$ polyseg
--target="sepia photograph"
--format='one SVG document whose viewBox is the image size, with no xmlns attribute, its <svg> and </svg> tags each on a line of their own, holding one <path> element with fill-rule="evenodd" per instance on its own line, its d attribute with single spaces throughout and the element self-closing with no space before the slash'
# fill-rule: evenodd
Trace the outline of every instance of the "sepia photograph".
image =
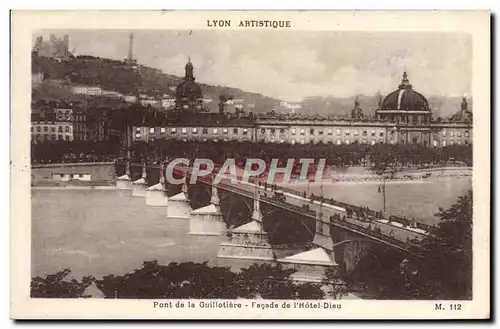
<svg viewBox="0 0 500 329">
<path fill-rule="evenodd" d="M 14 203 L 26 213 L 28 258 L 23 260 L 30 282 L 19 282 L 29 301 L 76 300 L 92 303 L 102 300 L 147 300 L 149 308 L 163 312 L 170 309 L 263 311 L 283 308 L 311 312 L 319 309 L 333 315 L 364 302 L 425 301 L 429 312 L 456 317 L 479 297 L 475 283 L 477 271 L 489 273 L 489 191 L 488 181 L 478 182 L 477 169 L 489 176 L 489 143 L 477 146 L 478 127 L 489 130 L 489 93 L 489 80 L 484 80 L 483 94 L 476 94 L 474 33 L 465 31 L 385 29 L 299 29 L 292 15 L 252 15 L 223 17 L 215 13 L 198 14 L 197 23 L 184 28 L 144 26 L 134 29 L 104 24 L 102 28 L 64 27 L 33 28 L 22 58 L 32 80 L 25 87 L 23 124 L 31 130 L 22 148 L 27 151 L 26 203 Z M 482 202 L 484 217 L 477 218 L 475 202 Z M 476 246 L 478 220 L 484 244 Z M 478 164 L 476 147 L 483 147 L 485 153 Z M 483 268 L 476 268 L 478 253 L 483 254 Z M 479 15 L 486 23 L 489 32 L 489 15 Z M 485 316 L 490 305 L 481 305 Z"/>
</svg>

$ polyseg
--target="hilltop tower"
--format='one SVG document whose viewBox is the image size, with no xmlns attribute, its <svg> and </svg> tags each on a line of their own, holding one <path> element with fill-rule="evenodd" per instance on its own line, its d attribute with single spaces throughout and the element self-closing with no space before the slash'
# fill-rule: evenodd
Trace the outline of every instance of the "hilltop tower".
<svg viewBox="0 0 500 329">
<path fill-rule="evenodd" d="M 125 62 L 129 65 L 133 66 L 137 64 L 137 62 L 134 58 L 133 55 L 133 51 L 134 35 L 132 31 L 129 35 L 128 55 L 128 56 L 125 60 Z"/>
</svg>

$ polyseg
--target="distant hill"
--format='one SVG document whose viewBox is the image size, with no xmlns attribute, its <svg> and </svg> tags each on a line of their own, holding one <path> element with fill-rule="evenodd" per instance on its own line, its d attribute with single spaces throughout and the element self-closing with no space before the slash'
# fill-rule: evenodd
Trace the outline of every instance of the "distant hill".
<svg viewBox="0 0 500 329">
<path fill-rule="evenodd" d="M 354 105 L 355 97 L 344 98 L 324 97 L 308 97 L 302 103 L 302 109 L 295 112 L 306 114 L 314 114 L 339 116 L 340 117 L 349 115 Z M 461 97 L 429 96 L 428 101 L 435 117 L 448 117 L 460 111 L 462 99 Z M 360 95 L 359 97 L 360 105 L 366 115 L 373 116 L 378 106 L 379 96 L 372 96 Z M 472 109 L 472 99 L 468 99 L 469 109 Z"/>
<path fill-rule="evenodd" d="M 99 86 L 105 90 L 115 91 L 125 95 L 130 94 L 135 95 L 139 93 L 158 98 L 165 94 L 175 96 L 175 87 L 181 82 L 182 78 L 164 73 L 160 70 L 142 65 L 132 66 L 120 61 L 90 56 L 79 56 L 62 61 L 55 60 L 51 58 L 38 56 L 34 53 L 32 57 L 32 73 L 43 73 L 46 80 L 63 81 L 67 84 L 78 84 L 94 86 Z M 258 93 L 249 93 L 237 88 L 200 84 L 203 93 L 206 98 L 212 98 L 212 102 L 205 104 L 212 112 L 218 111 L 219 96 L 241 99 L 243 104 L 249 105 L 253 112 L 265 112 L 279 105 L 279 100 L 264 96 Z"/>
<path fill-rule="evenodd" d="M 32 57 L 32 73 L 42 72 L 46 80 L 62 81 L 67 85 L 74 84 L 97 85 L 106 90 L 115 91 L 124 94 L 137 94 L 137 92 L 158 98 L 165 94 L 174 96 L 176 86 L 182 81 L 181 77 L 163 73 L 161 70 L 141 65 L 133 66 L 120 61 L 90 56 L 79 56 L 60 61 L 50 58 L 38 56 L 34 53 Z M 204 96 L 213 100 L 205 105 L 212 113 L 218 111 L 218 102 L 220 97 L 241 99 L 245 108 L 257 113 L 264 113 L 273 109 L 277 112 L 289 112 L 290 110 L 281 108 L 279 100 L 256 93 L 246 92 L 241 89 L 217 85 L 200 84 Z M 355 97 L 344 98 L 326 97 L 308 97 L 302 103 L 302 109 L 296 111 L 297 113 L 327 115 L 340 117 L 349 115 L 354 103 Z M 430 96 L 428 100 L 433 111 L 435 117 L 448 117 L 460 110 L 461 97 Z M 71 98 L 69 90 L 41 84 L 33 93 L 34 99 L 52 98 L 56 99 L 60 97 Z M 380 96 L 373 96 L 359 95 L 360 105 L 366 115 L 374 115 Z M 472 108 L 472 102 L 469 98 L 469 107 Z"/>
</svg>

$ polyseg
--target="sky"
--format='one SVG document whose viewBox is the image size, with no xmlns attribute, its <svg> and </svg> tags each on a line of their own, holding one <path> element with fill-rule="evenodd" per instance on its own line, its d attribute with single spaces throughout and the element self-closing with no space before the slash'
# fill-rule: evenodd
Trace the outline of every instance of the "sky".
<svg viewBox="0 0 500 329">
<path fill-rule="evenodd" d="M 397 89 L 405 70 L 415 90 L 427 96 L 470 96 L 472 75 L 472 39 L 470 35 L 453 33 L 389 32 L 365 33 L 361 32 L 301 31 L 258 31 L 184 30 L 180 31 L 166 30 L 144 31 L 134 31 L 133 54 L 140 64 L 160 69 L 166 73 L 184 76 L 184 67 L 189 57 L 195 68 L 196 81 L 207 84 L 234 87 L 250 92 L 255 92 L 286 101 L 299 101 L 308 96 L 331 96 L 341 98 L 359 95 L 375 95 L 378 91 L 384 95 Z M 69 35 L 70 49 L 76 55 L 83 54 L 122 60 L 127 57 L 130 31 L 118 30 L 55 31 L 56 36 Z M 37 34 L 47 38 L 51 32 L 43 31 Z"/>
</svg>

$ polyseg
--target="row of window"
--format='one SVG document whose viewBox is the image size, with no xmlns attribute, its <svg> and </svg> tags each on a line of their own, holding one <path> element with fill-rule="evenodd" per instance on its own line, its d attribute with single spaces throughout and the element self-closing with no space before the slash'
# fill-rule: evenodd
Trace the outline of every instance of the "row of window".
<svg viewBox="0 0 500 329">
<path fill-rule="evenodd" d="M 469 143 L 468 139 L 463 142 L 461 140 L 453 141 L 455 140 L 450 140 L 448 144 L 446 140 L 443 140 L 441 143 L 442 146 L 444 147 L 448 145 L 456 145 L 454 144 L 460 145 L 465 144 L 463 145 L 468 145 Z M 439 144 L 439 142 L 435 140 L 434 142 L 433 140 L 433 146 L 437 147 Z"/>
<path fill-rule="evenodd" d="M 459 131 L 452 130 L 450 131 L 449 131 L 449 135 L 450 137 L 454 137 L 456 135 L 458 137 L 462 137 L 462 131 L 458 130 Z M 442 131 L 442 136 L 445 137 L 446 137 L 448 133 L 447 129 Z M 465 137 L 469 137 L 469 131 L 465 130 L 463 133 Z"/>
<path fill-rule="evenodd" d="M 63 140 L 69 141 L 71 138 L 71 136 L 67 135 L 65 136 L 52 134 L 52 135 L 43 134 L 45 135 L 37 134 L 36 135 L 32 135 L 32 139 L 33 138 L 36 140 Z"/>
<path fill-rule="evenodd" d="M 337 145 L 341 145 L 343 142 L 344 144 L 348 145 L 353 142 L 356 142 L 356 140 L 354 141 L 348 140 L 350 139 L 345 139 L 342 143 L 342 140 L 340 139 L 336 139 L 335 144 Z M 376 144 L 377 140 L 372 139 L 374 140 L 368 141 L 367 139 L 363 139 L 359 141 L 359 142 L 363 144 L 367 144 L 369 143 L 372 145 Z M 301 139 L 297 141 L 294 139 L 293 139 L 289 142 L 292 144 L 296 144 L 297 142 L 301 144 L 305 144 L 307 142 L 303 139 Z M 333 143 L 333 141 L 322 140 L 324 141 L 321 141 L 325 144 L 329 143 Z M 382 139 L 378 141 L 380 143 L 384 143 L 384 139 L 383 141 Z M 285 141 L 280 141 L 283 142 Z"/>
<path fill-rule="evenodd" d="M 352 130 L 352 132 L 355 137 L 359 135 L 360 131 L 356 129 Z M 348 136 L 352 133 L 349 129 L 347 129 L 343 131 L 345 135 Z M 376 130 L 371 130 L 371 136 L 374 137 L 378 134 Z M 368 130 L 364 130 L 361 132 L 362 136 L 368 136 Z M 385 132 L 381 129 L 378 133 L 379 137 L 383 137 Z M 315 129 L 309 129 L 309 135 L 314 135 L 315 133 Z M 296 135 L 296 129 L 292 127 L 291 131 L 291 135 Z M 328 135 L 333 135 L 333 129 L 328 129 L 327 132 Z M 337 136 L 341 136 L 341 131 L 340 129 L 336 129 L 336 134 Z M 300 129 L 300 135 L 305 135 L 306 130 L 304 129 Z M 321 130 L 318 130 L 318 135 L 322 135 L 324 134 L 324 130 L 319 129 Z"/>
<path fill-rule="evenodd" d="M 210 128 L 212 132 L 212 134 L 216 135 L 220 132 L 223 134 L 229 134 L 230 129 L 228 128 Z M 171 134 L 175 134 L 179 131 L 183 134 L 187 134 L 189 129 L 184 127 L 179 129 L 177 128 L 170 128 L 170 132 Z M 191 132 L 191 134 L 196 134 L 200 131 L 199 130 L 198 128 L 190 128 Z M 202 128 L 201 131 L 202 134 L 208 134 L 209 132 L 209 128 Z M 240 128 L 232 128 L 232 133 L 235 134 L 239 134 Z M 248 129 L 246 128 L 241 128 L 243 136 L 248 134 Z M 165 134 L 166 132 L 166 128 L 160 128 L 160 132 L 161 134 Z M 150 128 L 149 131 L 150 135 L 155 133 L 155 128 Z M 140 135 L 140 128 L 136 128 L 136 135 Z"/>
<path fill-rule="evenodd" d="M 64 132 L 70 132 L 70 126 L 64 126 Z M 50 126 L 50 131 L 52 132 L 56 132 L 56 127 L 54 126 Z M 41 126 L 37 126 L 36 128 L 36 132 L 40 132 L 42 131 L 42 127 Z M 57 129 L 58 132 L 63 132 L 63 126 L 58 126 Z M 49 132 L 49 128 L 48 126 L 44 126 L 43 129 L 44 132 Z M 33 134 L 34 130 L 34 127 L 31 127 L 31 131 Z"/>
</svg>

